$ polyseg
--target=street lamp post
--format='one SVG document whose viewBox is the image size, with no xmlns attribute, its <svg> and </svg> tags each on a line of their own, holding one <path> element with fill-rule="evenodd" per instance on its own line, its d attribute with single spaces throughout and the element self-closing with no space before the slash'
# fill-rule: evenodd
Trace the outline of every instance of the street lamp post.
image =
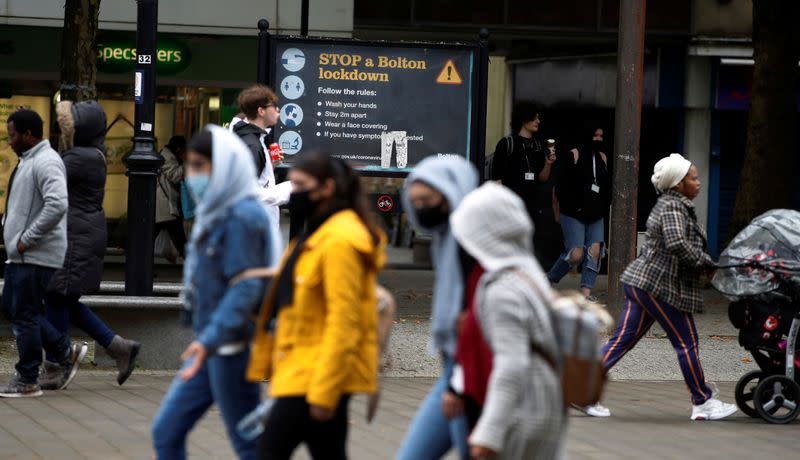
<svg viewBox="0 0 800 460">
<path fill-rule="evenodd" d="M 268 20 L 262 18 L 258 21 L 257 26 L 259 30 L 258 37 L 257 83 L 267 85 L 269 82 L 269 61 L 271 57 L 270 54 L 270 37 L 269 28 L 270 24 Z"/>
<path fill-rule="evenodd" d="M 133 149 L 123 160 L 127 167 L 128 183 L 128 229 L 126 255 L 125 289 L 126 295 L 139 296 L 150 296 L 153 291 L 153 258 L 157 179 L 164 160 L 155 150 L 154 128 L 155 114 L 155 88 L 156 42 L 158 13 L 158 0 L 137 0 L 137 55 L 134 90 L 135 110 Z"/>
<path fill-rule="evenodd" d="M 610 260 L 608 280 L 608 305 L 614 310 L 619 311 L 623 302 L 623 295 L 619 279 L 626 266 L 636 257 L 637 215 L 641 114 L 643 91 L 643 70 L 646 0 L 622 0 L 620 4 L 615 125 L 615 138 L 612 180 L 612 201 L 610 229 Z"/>
<path fill-rule="evenodd" d="M 309 0 L 301 0 L 301 28 L 300 35 L 306 37 L 308 36 L 309 32 Z"/>
</svg>

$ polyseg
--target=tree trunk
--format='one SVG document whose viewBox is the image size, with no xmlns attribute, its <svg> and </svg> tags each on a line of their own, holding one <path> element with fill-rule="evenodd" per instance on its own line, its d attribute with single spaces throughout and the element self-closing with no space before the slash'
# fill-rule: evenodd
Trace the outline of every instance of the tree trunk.
<svg viewBox="0 0 800 460">
<path fill-rule="evenodd" d="M 797 34 L 793 31 L 799 9 L 796 0 L 753 0 L 753 27 L 754 67 L 745 159 L 742 168 L 740 185 L 727 238 L 732 238 L 755 217 L 770 209 L 791 207 L 792 184 L 796 151 L 798 55 Z"/>
<path fill-rule="evenodd" d="M 95 83 L 97 70 L 97 36 L 100 0 L 66 0 L 62 42 L 61 65 L 61 100 L 81 101 L 95 99 L 97 95 Z"/>
</svg>

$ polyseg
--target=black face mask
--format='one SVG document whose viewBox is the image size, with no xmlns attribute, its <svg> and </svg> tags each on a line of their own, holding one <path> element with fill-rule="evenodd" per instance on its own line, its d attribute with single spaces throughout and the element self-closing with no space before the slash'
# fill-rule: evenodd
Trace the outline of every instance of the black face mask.
<svg viewBox="0 0 800 460">
<path fill-rule="evenodd" d="M 418 222 L 422 227 L 431 229 L 439 226 L 448 221 L 449 213 L 444 211 L 443 212 L 441 205 L 437 205 L 439 206 L 416 208 L 414 209 Z"/>
<path fill-rule="evenodd" d="M 592 142 L 592 146 L 593 150 L 599 152 L 604 151 L 603 145 L 603 141 L 597 140 L 593 140 Z"/>
<path fill-rule="evenodd" d="M 311 190 L 306 190 L 304 191 L 291 193 L 288 205 L 289 210 L 292 216 L 304 222 L 308 220 L 314 213 L 318 207 L 319 203 L 311 200 L 310 196 Z"/>
</svg>

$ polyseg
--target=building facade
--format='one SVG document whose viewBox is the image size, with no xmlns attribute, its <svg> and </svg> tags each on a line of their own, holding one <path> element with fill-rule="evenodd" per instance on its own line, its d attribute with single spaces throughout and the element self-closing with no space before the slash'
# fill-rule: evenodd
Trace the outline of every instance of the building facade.
<svg viewBox="0 0 800 460">
<path fill-rule="evenodd" d="M 257 71 L 257 21 L 262 18 L 270 20 L 272 33 L 297 34 L 300 30 L 300 2 L 289 0 L 232 0 L 224 2 L 205 0 L 162 0 L 159 4 L 156 123 L 154 129 L 158 147 L 164 146 L 172 135 L 191 135 L 207 123 L 225 124 L 236 114 L 235 99 L 240 89 L 255 82 Z M 17 157 L 7 145 L 5 119 L 18 105 L 30 106 L 42 114 L 49 128 L 54 102 L 59 99 L 61 38 L 65 2 L 49 0 L 0 0 L 0 111 L 0 202 L 4 202 L 5 188 Z M 127 210 L 127 179 L 122 158 L 132 147 L 134 111 L 133 93 L 136 35 L 136 1 L 103 0 L 100 5 L 97 88 L 99 100 L 108 115 L 108 180 L 104 206 L 110 219 L 122 218 Z M 314 35 L 349 37 L 352 33 L 352 0 L 312 0 L 308 27 Z"/>
<path fill-rule="evenodd" d="M 613 145 L 614 109 L 616 98 L 616 59 L 619 6 L 618 0 L 500 0 L 493 2 L 454 0 L 398 0 L 385 8 L 369 0 L 354 1 L 354 36 L 360 38 L 451 40 L 473 40 L 479 27 L 490 28 L 492 49 L 487 154 L 492 152 L 496 141 L 507 133 L 510 108 L 517 100 L 533 100 L 543 107 L 544 117 L 541 129 L 546 136 L 554 138 L 566 150 L 581 144 L 596 126 L 606 129 L 609 150 Z M 725 246 L 744 156 L 749 99 L 752 82 L 752 0 L 647 0 L 643 109 L 642 114 L 638 220 L 641 231 L 656 197 L 649 180 L 654 162 L 672 152 L 683 152 L 702 172 L 703 190 L 696 202 L 699 220 L 708 228 L 711 253 L 717 253 Z M 800 195 L 794 202 L 800 206 Z"/>
<path fill-rule="evenodd" d="M 584 142 L 595 127 L 605 128 L 609 151 L 613 145 L 617 38 L 618 0 L 499 0 L 492 2 L 472 0 L 310 0 L 309 34 L 376 40 L 474 42 L 481 26 L 490 29 L 489 103 L 487 109 L 486 153 L 491 154 L 498 139 L 506 135 L 513 102 L 532 99 L 544 108 L 543 135 L 554 138 L 564 151 Z M 747 114 L 752 76 L 752 0 L 647 0 L 644 99 L 641 142 L 639 227 L 657 198 L 648 181 L 654 162 L 671 152 L 683 152 L 696 164 L 703 175 L 703 191 L 697 202 L 699 219 L 708 227 L 712 253 L 724 246 L 745 150 Z M 172 0 L 159 3 L 159 45 L 157 127 L 158 145 L 163 145 L 172 134 L 191 134 L 207 122 L 224 123 L 237 111 L 233 102 L 238 91 L 255 80 L 257 56 L 256 20 L 267 17 L 274 33 L 297 34 L 300 28 L 300 2 L 295 0 Z M 59 56 L 64 3 L 51 0 L 0 0 L 0 98 L 0 183 L 5 184 L 16 159 L 4 142 L 4 116 L 17 105 L 26 104 L 48 113 L 59 87 Z M 101 1 L 98 67 L 98 95 L 108 113 L 110 154 L 107 209 L 111 218 L 125 213 L 127 187 L 121 157 L 130 147 L 132 112 L 132 51 L 135 46 L 136 5 L 134 1 Z M 398 188 L 397 181 L 383 181 L 385 187 Z"/>
</svg>

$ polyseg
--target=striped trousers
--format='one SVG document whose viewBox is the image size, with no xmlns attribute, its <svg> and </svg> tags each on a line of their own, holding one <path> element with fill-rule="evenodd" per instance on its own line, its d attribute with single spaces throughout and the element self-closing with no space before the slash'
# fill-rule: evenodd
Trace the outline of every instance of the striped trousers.
<svg viewBox="0 0 800 460">
<path fill-rule="evenodd" d="M 676 351 L 683 376 L 690 393 L 693 404 L 700 405 L 712 397 L 712 391 L 706 383 L 698 352 L 698 338 L 692 314 L 680 311 L 672 306 L 657 300 L 647 292 L 624 284 L 625 307 L 619 319 L 617 328 L 613 336 L 603 348 L 604 365 L 607 372 L 629 351 L 633 348 L 656 321 L 661 325 Z"/>
</svg>

